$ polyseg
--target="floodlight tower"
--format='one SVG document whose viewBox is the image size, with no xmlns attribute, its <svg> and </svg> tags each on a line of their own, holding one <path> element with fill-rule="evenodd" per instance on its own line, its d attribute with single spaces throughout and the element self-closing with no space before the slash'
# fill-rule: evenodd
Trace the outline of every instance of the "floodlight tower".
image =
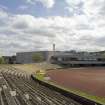
<svg viewBox="0 0 105 105">
<path fill-rule="evenodd" d="M 53 44 L 53 55 L 55 55 L 55 44 Z"/>
</svg>

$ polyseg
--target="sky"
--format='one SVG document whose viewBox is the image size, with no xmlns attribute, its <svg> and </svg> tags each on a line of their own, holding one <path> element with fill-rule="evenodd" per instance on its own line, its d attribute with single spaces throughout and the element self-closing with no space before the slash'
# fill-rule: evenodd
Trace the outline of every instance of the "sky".
<svg viewBox="0 0 105 105">
<path fill-rule="evenodd" d="M 16 53 L 16 52 L 46 50 L 52 50 L 52 44 L 55 43 L 56 45 L 56 50 L 64 50 L 91 51 L 100 51 L 105 50 L 105 0 L 93 0 L 0 0 L 0 53 L 4 55 L 12 55 Z"/>
</svg>

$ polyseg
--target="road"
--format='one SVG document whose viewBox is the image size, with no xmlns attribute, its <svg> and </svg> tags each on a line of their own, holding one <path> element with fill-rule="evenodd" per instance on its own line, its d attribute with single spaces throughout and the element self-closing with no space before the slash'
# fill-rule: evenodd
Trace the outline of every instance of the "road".
<svg viewBox="0 0 105 105">
<path fill-rule="evenodd" d="M 18 70 L 17 69 L 10 66 L 1 66 L 0 69 L 0 105 L 82 105 L 78 103 L 70 98 L 68 98 L 55 91 L 50 90 L 49 88 L 45 87 L 42 85 L 32 80 L 30 75 L 27 74 Z"/>
</svg>

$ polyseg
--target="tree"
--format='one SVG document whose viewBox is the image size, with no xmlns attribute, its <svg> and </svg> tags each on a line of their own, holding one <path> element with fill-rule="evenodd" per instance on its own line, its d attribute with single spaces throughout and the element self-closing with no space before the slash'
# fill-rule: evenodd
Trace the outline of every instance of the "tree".
<svg viewBox="0 0 105 105">
<path fill-rule="evenodd" d="M 36 62 L 42 62 L 44 59 L 43 55 L 40 53 L 35 53 L 33 56 L 33 60 Z"/>
<path fill-rule="evenodd" d="M 0 64 L 4 64 L 5 62 L 5 61 L 3 57 L 0 57 Z"/>
</svg>

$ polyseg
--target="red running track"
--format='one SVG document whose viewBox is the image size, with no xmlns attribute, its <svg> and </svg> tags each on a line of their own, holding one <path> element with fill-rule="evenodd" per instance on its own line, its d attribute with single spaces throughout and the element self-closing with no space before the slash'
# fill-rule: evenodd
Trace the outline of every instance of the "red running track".
<svg viewBox="0 0 105 105">
<path fill-rule="evenodd" d="M 89 68 L 74 68 L 66 69 L 58 70 L 54 70 L 48 71 L 47 76 L 50 76 L 52 81 L 59 85 L 64 86 L 62 87 L 77 89 L 90 94 L 93 95 L 104 97 L 105 97 L 105 68 L 101 68 L 97 67 L 98 68 L 93 67 L 95 68 L 91 68 L 87 67 Z"/>
</svg>

